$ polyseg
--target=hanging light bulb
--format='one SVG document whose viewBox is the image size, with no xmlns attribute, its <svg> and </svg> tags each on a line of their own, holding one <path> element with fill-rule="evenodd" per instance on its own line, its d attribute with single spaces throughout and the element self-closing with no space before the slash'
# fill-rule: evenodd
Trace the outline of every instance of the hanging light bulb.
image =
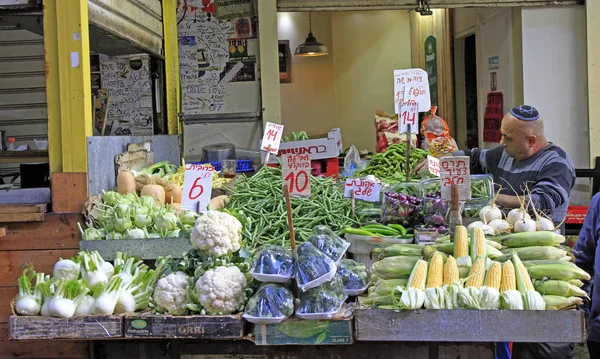
<svg viewBox="0 0 600 359">
<path fill-rule="evenodd" d="M 305 42 L 297 46 L 295 53 L 296 56 L 302 56 L 306 57 L 327 55 L 328 51 L 327 47 L 323 44 L 317 41 L 317 39 L 313 36 L 312 31 L 312 16 L 309 11 L 309 32 L 308 36 L 305 40 Z"/>
</svg>

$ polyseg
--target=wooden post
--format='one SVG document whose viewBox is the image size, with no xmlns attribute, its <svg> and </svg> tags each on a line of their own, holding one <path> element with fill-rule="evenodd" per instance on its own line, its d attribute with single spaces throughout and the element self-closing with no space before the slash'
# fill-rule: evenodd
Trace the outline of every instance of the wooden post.
<svg viewBox="0 0 600 359">
<path fill-rule="evenodd" d="M 406 134 L 407 138 L 406 147 L 406 157 L 405 176 L 405 180 L 406 182 L 410 182 L 410 178 L 409 177 L 411 169 L 410 166 L 411 143 L 411 125 L 407 123 L 407 130 Z"/>
<path fill-rule="evenodd" d="M 270 153 L 272 148 L 270 144 L 267 149 L 267 152 L 264 159 L 263 167 L 268 165 L 268 162 L 270 157 Z"/>
<path fill-rule="evenodd" d="M 457 185 L 452 185 L 451 188 L 451 202 L 450 200 L 451 207 L 449 215 L 449 228 L 452 234 L 456 226 L 462 225 L 462 216 L 460 212 L 459 190 Z"/>
<path fill-rule="evenodd" d="M 284 184 L 283 189 L 283 193 L 286 203 L 287 215 L 288 223 L 290 238 L 291 249 L 294 250 L 296 246 L 294 229 L 292 213 L 291 202 L 288 186 Z"/>
</svg>

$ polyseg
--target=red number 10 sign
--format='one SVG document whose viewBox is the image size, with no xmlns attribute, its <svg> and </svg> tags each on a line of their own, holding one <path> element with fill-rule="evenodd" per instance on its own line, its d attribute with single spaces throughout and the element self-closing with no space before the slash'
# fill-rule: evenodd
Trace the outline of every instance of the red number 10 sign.
<svg viewBox="0 0 600 359">
<path fill-rule="evenodd" d="M 309 154 L 286 154 L 281 157 L 283 184 L 288 186 L 288 189 L 291 196 L 310 197 L 311 193 L 310 177 L 311 171 L 311 162 Z"/>
<path fill-rule="evenodd" d="M 198 210 L 203 211 L 207 210 L 211 197 L 214 168 L 209 165 L 186 164 L 184 179 L 183 192 L 181 208 L 187 210 L 196 211 Z"/>
</svg>

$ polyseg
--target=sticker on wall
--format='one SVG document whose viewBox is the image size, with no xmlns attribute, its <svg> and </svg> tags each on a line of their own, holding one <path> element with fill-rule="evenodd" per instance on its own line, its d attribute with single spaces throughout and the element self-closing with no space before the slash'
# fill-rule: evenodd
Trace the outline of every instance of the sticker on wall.
<svg viewBox="0 0 600 359">
<path fill-rule="evenodd" d="M 496 72 L 492 72 L 491 74 L 490 72 L 490 88 L 492 92 L 497 91 L 497 74 Z"/>
<path fill-rule="evenodd" d="M 497 56 L 492 56 L 494 57 L 489 57 L 488 62 L 488 69 L 491 70 L 496 70 L 500 68 L 499 61 L 499 57 Z"/>
</svg>

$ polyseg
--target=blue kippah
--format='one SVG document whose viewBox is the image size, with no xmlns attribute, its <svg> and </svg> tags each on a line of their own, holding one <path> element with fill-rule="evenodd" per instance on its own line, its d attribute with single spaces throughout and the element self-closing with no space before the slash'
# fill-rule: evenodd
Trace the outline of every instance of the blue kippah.
<svg viewBox="0 0 600 359">
<path fill-rule="evenodd" d="M 516 118 L 523 121 L 534 121 L 539 119 L 540 115 L 538 111 L 533 106 L 527 105 L 523 105 L 515 107 L 509 111 Z"/>
</svg>

